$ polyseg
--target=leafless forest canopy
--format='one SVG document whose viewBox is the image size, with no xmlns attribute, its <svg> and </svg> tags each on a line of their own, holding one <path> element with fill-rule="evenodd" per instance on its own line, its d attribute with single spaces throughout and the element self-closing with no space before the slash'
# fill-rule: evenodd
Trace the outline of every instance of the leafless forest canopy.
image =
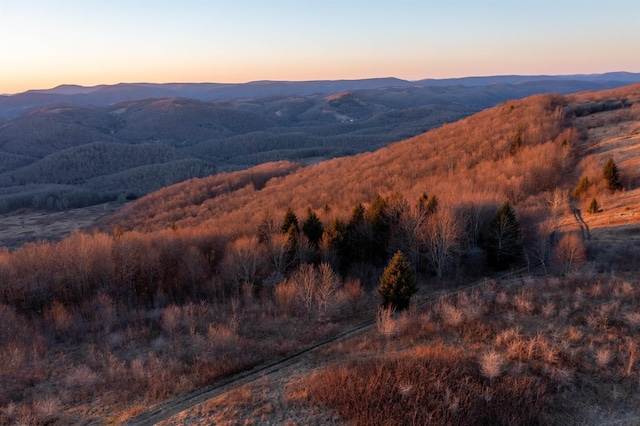
<svg viewBox="0 0 640 426">
<path fill-rule="evenodd" d="M 283 355 L 378 313 L 378 334 L 352 348 L 380 355 L 316 371 L 308 380 L 304 401 L 329 407 L 356 424 L 369 424 L 384 411 L 383 423 L 458 423 L 481 417 L 486 424 L 542 424 L 568 418 L 579 409 L 577 403 L 561 408 L 582 384 L 614 383 L 624 404 L 638 382 L 637 343 L 639 294 L 637 281 L 618 278 L 640 261 L 639 247 L 627 245 L 603 258 L 588 237 L 584 219 L 593 198 L 607 208 L 639 186 L 637 151 L 615 151 L 621 187 L 613 192 L 602 170 L 613 148 L 598 145 L 598 140 L 637 137 L 640 114 L 640 85 L 570 96 L 540 95 L 505 103 L 378 150 L 306 166 L 283 160 L 243 170 L 187 180 L 144 196 L 103 221 L 100 229 L 76 233 L 61 241 L 29 243 L 0 257 L 0 422 L 67 423 L 131 417 L 147 406 Z M 376 285 L 387 262 L 399 249 L 409 258 L 419 283 L 418 297 L 520 266 L 543 275 L 509 286 L 490 281 L 481 289 L 442 299 L 419 313 L 415 305 L 401 315 L 377 310 Z M 114 166 L 128 170 L 123 182 L 137 169 L 142 180 L 169 157 L 186 169 L 207 166 L 190 159 L 178 140 L 187 137 L 191 151 L 198 149 L 196 134 L 179 136 L 174 145 L 96 143 L 67 148 L 107 165 L 112 147 L 123 159 Z M 69 150 L 49 154 L 89 187 L 110 187 L 101 170 L 65 163 Z M 44 152 L 19 153 L 16 148 L 12 162 L 20 163 L 23 154 L 43 157 L 29 164 L 42 177 L 52 172 Z M 148 150 L 147 164 L 138 163 L 136 151 Z M 534 327 L 547 319 L 558 333 Z M 264 129 L 271 124 L 256 119 L 251 124 Z M 166 179 L 166 169 L 157 169 L 157 179 Z M 391 355 L 381 349 L 397 342 Z M 101 115 L 104 125 L 120 125 Z M 585 336 L 587 329 L 595 333 L 589 344 Z M 118 108 L 139 108 L 135 102 Z"/>
<path fill-rule="evenodd" d="M 372 150 L 466 116 L 503 101 L 551 91 L 565 93 L 594 88 L 615 87 L 639 76 L 618 74 L 591 80 L 559 78 L 542 81 L 531 78 L 523 80 L 506 79 L 504 85 L 487 82 L 451 82 L 446 86 L 433 81 L 415 83 L 394 79 L 301 83 L 269 82 L 240 85 L 195 84 L 189 85 L 121 85 L 87 88 L 71 86 L 0 97 L 0 213 L 26 208 L 62 210 L 116 200 L 132 199 L 174 183 L 219 172 L 240 170 L 271 161 L 287 160 L 306 164 Z"/>
</svg>

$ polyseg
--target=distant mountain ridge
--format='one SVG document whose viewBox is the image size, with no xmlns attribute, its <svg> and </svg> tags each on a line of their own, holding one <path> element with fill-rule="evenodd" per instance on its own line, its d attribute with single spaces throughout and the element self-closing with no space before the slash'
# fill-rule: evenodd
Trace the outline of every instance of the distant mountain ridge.
<svg viewBox="0 0 640 426">
<path fill-rule="evenodd" d="M 552 81 L 571 81 L 594 82 L 619 82 L 628 84 L 640 81 L 640 73 L 620 72 L 611 72 L 600 74 L 584 74 L 562 75 L 531 75 L 533 76 L 519 75 L 483 76 L 475 76 L 458 78 L 436 79 L 424 79 L 415 82 L 423 85 L 442 86 L 458 85 L 471 86 L 482 86 L 492 84 L 517 84 L 533 82 Z"/>
<path fill-rule="evenodd" d="M 576 90 L 612 88 L 640 81 L 640 73 L 613 72 L 601 74 L 585 74 L 550 76 L 543 75 L 533 76 L 520 76 L 516 75 L 435 79 L 427 79 L 411 81 L 390 77 L 352 80 L 280 81 L 256 81 L 244 83 L 122 83 L 111 85 L 83 86 L 70 84 L 62 85 L 49 89 L 33 90 L 11 95 L 0 95 L 0 118 L 10 118 L 34 108 L 59 105 L 90 106 L 100 106 L 146 98 L 160 98 L 185 97 L 209 102 L 213 101 L 299 95 L 323 94 L 327 95 L 347 90 L 365 90 L 395 87 L 435 87 L 458 86 L 475 87 L 496 84 L 518 84 L 538 82 L 578 82 L 591 84 Z"/>
<path fill-rule="evenodd" d="M 285 160 L 308 164 L 374 150 L 457 120 L 506 101 L 547 93 L 567 94 L 581 91 L 620 87 L 627 84 L 610 78 L 631 79 L 633 74 L 617 74 L 606 76 L 590 76 L 594 81 L 565 78 L 554 80 L 512 76 L 451 81 L 441 86 L 388 78 L 384 79 L 297 82 L 259 81 L 240 85 L 211 83 L 131 84 L 91 86 L 64 85 L 53 89 L 0 97 L 0 213 L 26 207 L 59 209 L 140 196 L 170 184 L 215 173 L 240 170 L 268 162 Z"/>
</svg>

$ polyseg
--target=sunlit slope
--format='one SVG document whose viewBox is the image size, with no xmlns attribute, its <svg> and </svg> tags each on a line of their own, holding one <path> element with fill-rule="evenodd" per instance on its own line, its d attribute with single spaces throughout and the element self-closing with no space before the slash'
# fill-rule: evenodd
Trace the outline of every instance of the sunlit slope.
<svg viewBox="0 0 640 426">
<path fill-rule="evenodd" d="M 591 186 L 579 200 L 579 206 L 586 210 L 594 197 L 600 205 L 601 211 L 584 217 L 590 227 L 607 227 L 613 225 L 636 223 L 640 221 L 640 194 L 637 188 L 640 182 L 640 110 L 638 85 L 621 89 L 575 95 L 569 98 L 579 115 L 572 122 L 579 129 L 582 137 L 576 151 L 579 161 L 576 169 L 581 178 L 587 177 Z M 610 192 L 602 178 L 604 166 L 610 157 L 614 160 L 619 170 L 623 191 Z M 587 114 L 598 109 L 598 105 L 608 105 L 614 108 Z"/>
<path fill-rule="evenodd" d="M 196 226 L 206 223 L 208 227 L 225 227 L 251 224 L 266 211 L 280 212 L 290 205 L 296 210 L 307 209 L 341 211 L 348 210 L 357 202 L 368 202 L 378 194 L 403 193 L 408 200 L 416 199 L 424 192 L 436 195 L 444 202 L 458 202 L 489 199 L 499 202 L 510 200 L 517 205 L 543 205 L 545 194 L 559 186 L 571 191 L 589 161 L 599 162 L 606 155 L 620 156 L 620 165 L 630 186 L 635 185 L 638 151 L 631 146 L 620 146 L 609 152 L 598 153 L 615 140 L 637 141 L 637 116 L 640 85 L 632 85 L 625 88 L 601 92 L 589 92 L 571 97 L 541 95 L 505 103 L 462 120 L 373 152 L 329 161 L 301 169 L 258 187 L 249 183 L 240 188 L 230 185 L 229 190 L 211 198 L 196 193 L 224 181 L 235 182 L 242 175 L 233 173 L 210 178 L 196 179 L 191 183 L 165 188 L 127 207 L 109 220 L 109 224 L 119 224 L 126 228 L 163 229 L 173 222 L 182 227 Z M 198 202 L 190 202 L 184 192 L 193 192 L 192 197 Z M 606 139 L 600 137 L 598 132 L 610 132 Z M 600 130 L 588 123 L 600 123 Z M 589 160 L 597 153 L 599 160 Z"/>
</svg>

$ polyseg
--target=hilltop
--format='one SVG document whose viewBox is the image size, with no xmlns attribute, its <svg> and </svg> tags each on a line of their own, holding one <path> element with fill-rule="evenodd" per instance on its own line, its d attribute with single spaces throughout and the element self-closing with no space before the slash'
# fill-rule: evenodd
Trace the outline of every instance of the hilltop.
<svg viewBox="0 0 640 426">
<path fill-rule="evenodd" d="M 101 229 L 76 233 L 58 242 L 38 242 L 0 253 L 0 375 L 11 377 L 0 390 L 0 422 L 120 422 L 145 413 L 149 407 L 275 361 L 367 323 L 369 330 L 303 361 L 277 385 L 283 410 L 273 410 L 261 392 L 272 385 L 261 380 L 198 408 L 200 421 L 211 423 L 220 412 L 240 423 L 246 420 L 283 422 L 300 407 L 347 422 L 369 424 L 382 413 L 409 423 L 410 418 L 456 424 L 479 418 L 489 424 L 601 424 L 623 414 L 630 421 L 638 418 L 637 380 L 638 280 L 638 232 L 640 85 L 568 95 L 541 95 L 505 102 L 467 117 L 376 150 L 307 165 L 285 161 L 184 181 L 144 196 L 104 219 Z M 401 313 L 381 309 L 377 290 L 380 277 L 399 250 L 406 259 L 404 274 L 415 274 L 418 289 L 408 310 Z M 365 103 L 350 90 L 322 98 L 348 111 L 360 111 Z M 617 167 L 614 187 L 603 172 L 610 157 Z"/>
</svg>

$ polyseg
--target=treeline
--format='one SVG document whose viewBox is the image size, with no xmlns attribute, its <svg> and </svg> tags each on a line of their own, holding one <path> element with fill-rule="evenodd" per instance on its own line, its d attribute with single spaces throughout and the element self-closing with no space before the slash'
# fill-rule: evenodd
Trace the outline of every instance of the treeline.
<svg viewBox="0 0 640 426">
<path fill-rule="evenodd" d="M 0 212 L 7 213 L 22 208 L 28 208 L 40 210 L 63 210 L 84 207 L 117 200 L 123 201 L 135 199 L 150 192 L 196 177 L 210 176 L 217 170 L 209 163 L 195 159 L 183 159 L 164 163 L 150 164 L 129 168 L 118 173 L 86 179 L 82 179 L 74 185 L 70 182 L 66 184 L 35 184 L 31 183 L 9 186 L 0 189 Z"/>
<path fill-rule="evenodd" d="M 199 159 L 187 158 L 164 163 L 148 164 L 132 168 L 113 174 L 100 176 L 90 179 L 81 186 L 100 192 L 115 192 L 128 194 L 133 193 L 138 197 L 165 187 L 194 178 L 209 176 L 216 172 L 216 167 L 210 163 Z"/>
<path fill-rule="evenodd" d="M 127 230 L 136 229 L 140 231 L 159 230 L 165 229 L 173 223 L 181 222 L 180 227 L 185 228 L 184 219 L 191 218 L 199 223 L 204 213 L 207 218 L 212 214 L 210 205 L 225 200 L 229 196 L 234 197 L 240 191 L 244 190 L 250 192 L 263 189 L 266 185 L 279 177 L 286 176 L 300 169 L 299 164 L 281 161 L 261 165 L 250 169 L 229 173 L 219 173 L 215 175 L 185 181 L 148 195 L 107 218 L 103 222 L 104 227 L 112 228 L 119 226 Z"/>
<path fill-rule="evenodd" d="M 184 98 L 170 98 L 168 99 L 146 99 L 121 103 L 107 108 L 108 112 L 124 120 L 124 124 L 114 135 L 119 141 L 131 143 L 139 143 L 143 142 L 160 143 L 175 147 L 182 147 L 214 138 L 224 138 L 240 134 L 262 130 L 276 126 L 276 123 L 264 114 L 219 106 L 212 103 Z"/>
<path fill-rule="evenodd" d="M 567 109 L 566 113 L 570 116 L 581 117 L 606 111 L 611 111 L 619 109 L 631 107 L 634 104 L 625 98 L 617 99 L 613 98 L 608 99 L 587 101 L 573 105 L 572 107 Z"/>
<path fill-rule="evenodd" d="M 554 243 L 549 234 L 541 234 L 534 244 L 526 245 L 516 213 L 508 202 L 498 205 L 490 203 L 442 206 L 437 197 L 424 195 L 413 203 L 408 202 L 400 193 L 386 197 L 378 196 L 366 205 L 358 203 L 350 215 L 325 222 L 310 207 L 301 218 L 289 207 L 279 221 L 267 212 L 253 231 L 220 233 L 200 228 L 178 229 L 175 225 L 164 231 L 146 234 L 115 228 L 112 235 L 97 232 L 92 234 L 77 233 L 58 243 L 30 243 L 11 253 L 5 251 L 0 258 L 1 302 L 33 315 L 57 303 L 72 309 L 81 309 L 102 293 L 132 308 L 182 304 L 205 299 L 223 301 L 237 296 L 250 297 L 260 295 L 273 298 L 277 287 L 304 265 L 327 265 L 342 276 L 342 280 L 357 279 L 367 288 L 375 286 L 381 271 L 394 252 L 401 251 L 409 258 L 416 273 L 437 279 L 448 276 L 476 276 L 490 269 L 499 270 L 523 263 L 531 256 L 536 263 L 549 262 Z"/>
</svg>

